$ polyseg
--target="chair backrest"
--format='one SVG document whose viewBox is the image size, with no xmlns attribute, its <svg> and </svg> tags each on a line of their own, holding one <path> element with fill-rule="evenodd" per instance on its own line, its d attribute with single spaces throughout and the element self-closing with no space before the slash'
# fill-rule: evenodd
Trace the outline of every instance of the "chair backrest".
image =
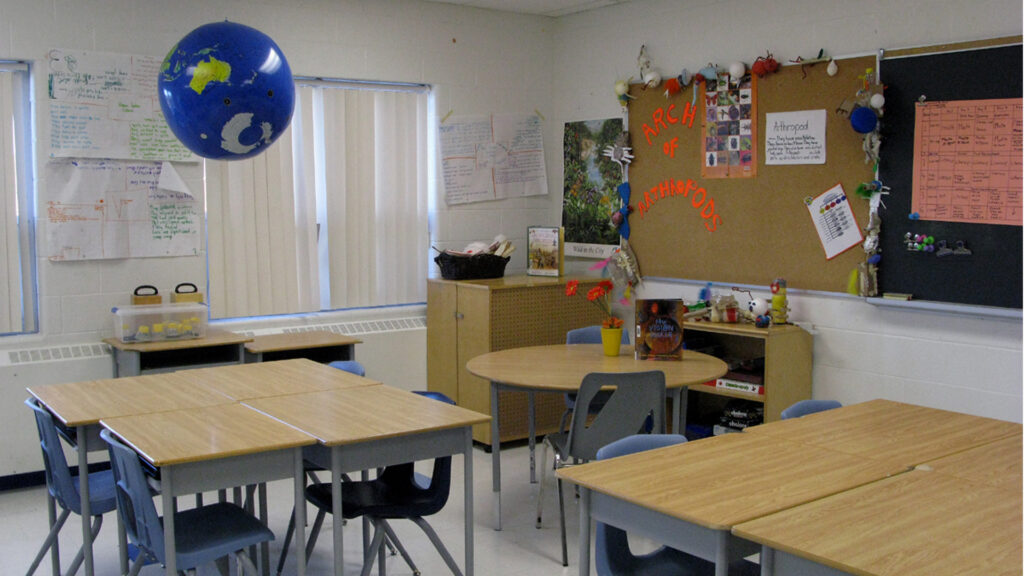
<svg viewBox="0 0 1024 576">
<path fill-rule="evenodd" d="M 51 413 L 39 404 L 38 400 L 34 398 L 28 398 L 24 403 L 33 410 L 37 427 L 44 464 L 46 483 L 51 496 L 55 498 L 63 508 L 71 510 L 77 514 L 81 514 L 81 501 L 77 483 L 77 477 L 72 475 L 57 431 L 57 426 Z"/>
<path fill-rule="evenodd" d="M 380 481 L 398 491 L 415 493 L 415 509 L 408 509 L 416 516 L 429 516 L 441 510 L 446 504 L 450 493 L 451 477 L 451 455 L 434 459 L 432 474 L 429 478 L 415 472 L 414 463 L 405 463 L 386 467 L 379 477 Z M 457 403 L 446 395 L 435 391 L 417 391 L 413 393 L 452 405 Z M 398 516 L 405 513 L 396 507 L 394 511 Z"/>
<path fill-rule="evenodd" d="M 334 361 L 329 363 L 328 365 L 334 368 L 342 370 L 360 376 L 365 376 L 365 370 L 362 364 L 354 360 L 344 360 L 342 361 Z"/>
<path fill-rule="evenodd" d="M 601 337 L 601 325 L 593 325 L 571 330 L 566 333 L 566 344 L 599 344 L 602 342 Z M 629 344 L 629 336 L 627 330 L 622 330 L 621 344 Z"/>
<path fill-rule="evenodd" d="M 116 485 L 117 507 L 126 528 L 130 541 L 153 557 L 161 564 L 165 564 L 164 534 L 161 520 L 158 515 L 144 470 L 137 454 L 133 449 L 123 443 L 108 430 L 104 428 L 99 435 L 108 444 L 110 459 Z"/>
<path fill-rule="evenodd" d="M 566 450 L 571 457 L 586 460 L 593 460 L 601 447 L 614 441 L 637 433 L 643 427 L 649 415 L 653 421 L 652 433 L 661 434 L 665 429 L 665 412 L 666 392 L 664 372 L 659 371 L 628 373 L 590 373 L 585 376 L 577 393 L 576 406 L 570 426 Z M 595 412 L 596 408 L 591 406 L 601 387 L 615 386 L 589 425 L 587 415 Z"/>
<path fill-rule="evenodd" d="M 618 440 L 606 445 L 599 449 L 596 456 L 597 461 L 644 451 L 684 443 L 688 440 L 682 434 L 636 434 Z"/>
<path fill-rule="evenodd" d="M 840 402 L 832 400 L 803 400 L 795 403 L 782 411 L 780 415 L 781 419 L 786 419 L 795 418 L 818 412 L 843 407 Z"/>
</svg>

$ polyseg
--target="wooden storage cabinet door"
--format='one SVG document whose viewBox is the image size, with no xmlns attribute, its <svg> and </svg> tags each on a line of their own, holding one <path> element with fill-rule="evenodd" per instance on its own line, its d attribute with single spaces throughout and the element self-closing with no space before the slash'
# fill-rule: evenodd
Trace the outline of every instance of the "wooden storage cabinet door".
<svg viewBox="0 0 1024 576">
<path fill-rule="evenodd" d="M 428 388 L 445 393 L 457 401 L 458 405 L 490 415 L 490 383 L 469 373 L 464 366 L 473 357 L 492 351 L 515 347 L 564 343 L 567 330 L 601 322 L 601 312 L 583 296 L 565 297 L 566 278 L 549 278 L 513 276 L 500 279 L 468 281 L 429 280 L 427 316 L 428 328 Z M 528 433 L 528 402 L 526 392 L 501 392 L 499 426 L 502 441 L 527 438 Z M 563 395 L 552 393 L 537 393 L 535 397 L 537 410 L 537 433 L 542 434 L 555 430 L 564 408 Z M 491 441 L 489 424 L 474 426 L 474 440 L 489 445 Z M 597 278 L 581 279 L 581 293 L 598 282 Z"/>
</svg>

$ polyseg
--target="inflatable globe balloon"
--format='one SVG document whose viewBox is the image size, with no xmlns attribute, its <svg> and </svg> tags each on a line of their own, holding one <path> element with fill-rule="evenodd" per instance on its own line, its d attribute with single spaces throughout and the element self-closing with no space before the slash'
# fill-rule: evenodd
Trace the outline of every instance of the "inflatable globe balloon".
<svg viewBox="0 0 1024 576">
<path fill-rule="evenodd" d="M 173 133 L 191 151 L 204 158 L 230 160 L 249 158 L 261 152 L 278 138 L 288 127 L 294 109 L 295 91 L 291 70 L 281 50 L 271 38 L 256 29 L 232 22 L 224 21 L 200 26 L 181 39 L 169 52 L 163 62 L 158 81 L 159 99 L 163 113 Z"/>
</svg>

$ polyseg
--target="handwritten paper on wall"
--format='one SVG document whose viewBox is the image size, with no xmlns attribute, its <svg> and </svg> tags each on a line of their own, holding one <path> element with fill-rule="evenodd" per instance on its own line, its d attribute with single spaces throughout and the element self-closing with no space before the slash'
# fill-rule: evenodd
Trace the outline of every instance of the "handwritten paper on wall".
<svg viewBox="0 0 1024 576">
<path fill-rule="evenodd" d="M 50 157 L 108 158 L 146 160 L 197 161 L 196 157 L 174 137 L 164 118 L 158 101 L 157 80 L 162 60 L 154 57 L 54 49 L 49 52 L 48 71 L 48 86 L 50 121 Z"/>
<path fill-rule="evenodd" d="M 1022 226 L 1022 176 L 1024 169 L 1022 138 L 1022 101 L 1017 99 L 928 102 L 916 104 L 912 204 L 912 209 L 922 220 Z"/>
<path fill-rule="evenodd" d="M 862 242 L 863 238 L 862 234 L 841 183 L 815 198 L 808 197 L 805 201 L 825 252 L 827 259 L 831 259 Z"/>
<path fill-rule="evenodd" d="M 440 125 L 439 134 L 446 201 L 448 205 L 536 195 L 548 194 L 540 119 L 537 115 L 498 114 L 487 116 L 452 116 Z"/>
<path fill-rule="evenodd" d="M 826 110 L 816 110 L 776 113 L 767 113 L 765 123 L 765 147 L 766 165 L 824 164 L 826 160 Z"/>
<path fill-rule="evenodd" d="M 107 160 L 83 159 L 79 160 L 57 160 L 46 163 L 45 176 L 49 191 L 41 215 L 44 225 L 47 257 L 54 261 L 141 257 L 197 255 L 200 249 L 200 205 L 192 195 L 178 185 L 167 184 L 182 181 L 179 177 L 160 177 L 164 171 L 174 170 L 166 163 Z M 170 190 L 160 187 L 164 185 L 178 190 Z"/>
</svg>

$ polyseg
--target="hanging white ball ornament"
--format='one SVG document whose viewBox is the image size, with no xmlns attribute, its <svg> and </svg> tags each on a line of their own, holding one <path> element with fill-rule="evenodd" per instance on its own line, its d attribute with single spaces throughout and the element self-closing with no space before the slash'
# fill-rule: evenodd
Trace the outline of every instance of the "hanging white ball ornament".
<svg viewBox="0 0 1024 576">
<path fill-rule="evenodd" d="M 732 81 L 737 82 L 741 80 L 744 75 L 746 71 L 746 67 L 744 63 L 739 61 L 735 61 L 729 65 L 729 74 Z"/>
</svg>

